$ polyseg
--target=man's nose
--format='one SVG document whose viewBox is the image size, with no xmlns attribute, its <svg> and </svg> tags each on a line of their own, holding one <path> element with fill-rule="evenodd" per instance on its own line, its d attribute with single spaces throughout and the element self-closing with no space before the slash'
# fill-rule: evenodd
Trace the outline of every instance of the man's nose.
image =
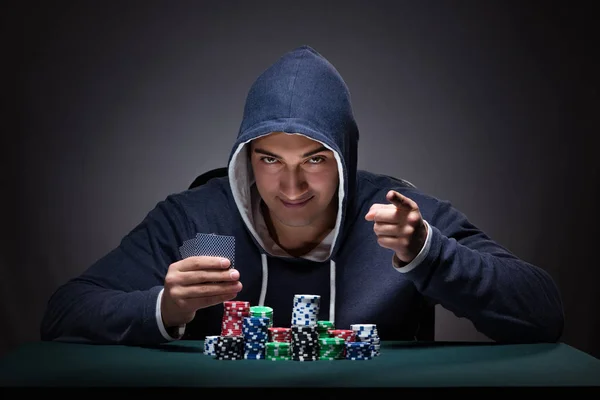
<svg viewBox="0 0 600 400">
<path fill-rule="evenodd" d="M 288 200 L 295 200 L 302 197 L 302 196 L 306 191 L 307 187 L 307 183 L 305 179 L 304 172 L 299 168 L 286 168 L 283 175 L 280 183 L 282 191 Z"/>
</svg>

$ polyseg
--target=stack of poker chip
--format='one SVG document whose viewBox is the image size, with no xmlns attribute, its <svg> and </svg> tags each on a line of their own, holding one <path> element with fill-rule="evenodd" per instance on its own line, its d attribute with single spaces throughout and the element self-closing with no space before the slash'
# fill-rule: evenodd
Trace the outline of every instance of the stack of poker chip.
<svg viewBox="0 0 600 400">
<path fill-rule="evenodd" d="M 251 307 L 248 301 L 224 301 L 224 311 L 220 336 L 206 336 L 204 343 L 204 354 L 211 355 L 216 359 L 225 360 L 257 359 L 306 361 L 347 359 L 348 360 L 369 360 L 380 355 L 381 342 L 376 324 L 351 324 L 349 329 L 336 329 L 333 321 L 318 320 L 321 296 L 305 294 L 294 296 L 291 327 L 273 327 L 273 311 L 272 307 L 258 306 Z"/>
<path fill-rule="evenodd" d="M 331 329 L 334 329 L 334 325 L 333 321 L 329 321 L 319 320 L 317 322 L 317 329 L 319 333 L 319 337 L 321 338 L 325 338 L 330 337 L 329 333 L 327 332 Z"/>
<path fill-rule="evenodd" d="M 265 345 L 265 359 L 274 361 L 281 360 L 291 360 L 291 343 L 286 341 L 275 341 L 273 342 L 267 342 Z"/>
<path fill-rule="evenodd" d="M 351 342 L 356 341 L 356 334 L 354 330 L 342 329 L 329 329 L 327 334 L 331 337 L 343 338 L 346 342 Z"/>
<path fill-rule="evenodd" d="M 264 317 L 269 318 L 269 327 L 273 327 L 273 308 L 266 306 L 253 306 L 249 308 L 250 313 L 250 316 L 257 317 Z"/>
<path fill-rule="evenodd" d="M 215 353 L 214 358 L 218 360 L 240 360 L 244 359 L 244 340 L 243 336 L 219 336 L 216 343 L 214 347 L 214 351 Z"/>
<path fill-rule="evenodd" d="M 291 353 L 292 360 L 297 361 L 317 361 L 319 358 L 319 336 L 316 325 L 307 325 L 303 326 L 299 325 L 297 326 L 292 326 Z"/>
<path fill-rule="evenodd" d="M 217 343 L 219 336 L 217 335 L 211 336 L 213 335 L 209 336 L 206 336 L 204 342 L 204 354 L 206 355 L 215 356 L 215 346 Z"/>
<path fill-rule="evenodd" d="M 291 326 L 315 326 L 316 328 L 320 307 L 320 295 L 294 295 L 293 306 Z"/>
<path fill-rule="evenodd" d="M 294 296 L 291 326 L 291 356 L 293 361 L 314 361 L 318 360 L 319 354 L 319 332 L 317 328 L 317 324 L 320 307 L 320 301 L 321 297 L 317 295 L 303 294 Z"/>
<path fill-rule="evenodd" d="M 330 360 L 345 359 L 345 341 L 343 338 L 331 337 L 319 337 L 319 360 Z"/>
<path fill-rule="evenodd" d="M 350 360 L 368 360 L 372 359 L 372 351 L 373 345 L 367 342 L 345 342 L 346 352 L 345 359 Z"/>
<path fill-rule="evenodd" d="M 285 327 L 270 327 L 268 328 L 269 334 L 269 341 L 272 342 L 291 342 L 291 328 Z"/>
<path fill-rule="evenodd" d="M 249 302 L 243 301 L 226 301 L 223 303 L 224 307 L 224 312 L 222 320 L 221 332 L 221 336 L 242 336 L 243 318 L 250 316 L 250 306 Z"/>
<path fill-rule="evenodd" d="M 354 342 L 356 338 L 356 332 L 350 329 L 329 329 L 328 332 L 329 336 L 331 337 L 344 339 L 345 342 Z M 345 357 L 346 355 L 346 349 L 344 346 L 343 356 Z"/>
<path fill-rule="evenodd" d="M 243 319 L 249 316 L 250 303 L 245 301 L 223 301 L 224 309 L 224 313 L 222 318 L 221 333 L 218 337 L 217 342 L 214 346 L 214 358 L 221 360 L 239 360 L 244 358 Z"/>
<path fill-rule="evenodd" d="M 243 319 L 244 356 L 244 359 L 265 359 L 265 346 L 269 339 L 269 333 L 268 328 L 270 319 L 266 317 L 257 317 L 251 316 Z"/>
<path fill-rule="evenodd" d="M 351 328 L 355 333 L 356 337 L 355 341 L 368 343 L 371 345 L 372 357 L 379 356 L 380 354 L 380 338 L 378 334 L 377 326 L 374 324 L 352 324 Z"/>
</svg>

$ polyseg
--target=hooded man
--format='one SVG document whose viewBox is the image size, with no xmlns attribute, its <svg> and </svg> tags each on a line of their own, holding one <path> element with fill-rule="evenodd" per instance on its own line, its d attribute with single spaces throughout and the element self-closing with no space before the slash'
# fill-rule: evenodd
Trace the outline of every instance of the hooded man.
<svg viewBox="0 0 600 400">
<path fill-rule="evenodd" d="M 259 76 L 248 92 L 242 123 L 228 160 L 228 177 L 213 179 L 201 186 L 171 195 L 157 205 L 137 227 L 124 237 L 120 245 L 56 291 L 50 299 L 41 328 L 42 339 L 131 344 L 154 344 L 182 338 L 187 329 L 197 339 L 220 334 L 224 301 L 233 299 L 273 308 L 274 327 L 290 327 L 294 296 L 301 293 L 321 296 L 318 319 L 332 321 L 337 329 L 350 329 L 350 324 L 376 324 L 381 340 L 414 340 L 417 331 L 421 302 L 441 305 L 459 317 L 468 318 L 481 333 L 498 342 L 558 341 L 563 330 L 563 312 L 558 290 L 547 272 L 520 259 L 489 238 L 448 202 L 439 200 L 398 179 L 356 169 L 359 132 L 353 115 L 349 91 L 341 76 L 328 60 L 307 45 L 286 53 Z M 231 268 L 233 260 L 206 256 L 182 257 L 179 246 L 201 233 L 233 237 L 235 245 L 235 268 Z"/>
</svg>

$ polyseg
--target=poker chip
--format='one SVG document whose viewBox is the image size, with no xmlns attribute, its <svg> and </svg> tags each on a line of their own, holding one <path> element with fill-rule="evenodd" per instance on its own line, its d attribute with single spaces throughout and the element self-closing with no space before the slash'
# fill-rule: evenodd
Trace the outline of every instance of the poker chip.
<svg viewBox="0 0 600 400">
<path fill-rule="evenodd" d="M 296 325 L 291 327 L 291 359 L 297 361 L 314 361 L 318 360 L 319 354 L 319 335 L 316 323 L 313 325 Z"/>
<path fill-rule="evenodd" d="M 294 296 L 290 327 L 273 327 L 273 308 L 265 306 L 252 306 L 246 301 L 227 301 L 223 303 L 224 309 L 220 336 L 206 336 L 204 342 L 204 354 L 209 355 L 218 360 L 262 360 L 285 361 L 350 360 L 370 360 L 380 355 L 381 342 L 376 324 L 351 324 L 349 329 L 337 329 L 333 321 L 318 320 L 321 299 L 320 295 L 300 294 Z"/>
<path fill-rule="evenodd" d="M 341 359 L 345 358 L 345 341 L 343 338 L 327 337 L 319 337 L 319 360 L 334 360 Z"/>
<path fill-rule="evenodd" d="M 371 356 L 375 357 L 380 355 L 380 338 L 378 334 L 377 326 L 374 324 L 351 324 L 351 329 L 355 334 L 355 342 L 369 343 L 371 346 Z"/>
<path fill-rule="evenodd" d="M 356 338 L 356 332 L 350 329 L 329 329 L 328 332 L 329 336 L 333 337 L 338 338 L 344 339 L 345 342 L 354 342 Z M 344 347 L 343 354 L 344 359 L 346 355 L 346 348 Z"/>
<path fill-rule="evenodd" d="M 279 360 L 284 361 L 291 360 L 291 342 L 267 342 L 265 345 L 265 359 L 275 361 Z"/>
<path fill-rule="evenodd" d="M 269 333 L 268 328 L 270 319 L 266 317 L 259 317 L 252 316 L 248 317 L 244 317 L 243 322 L 242 335 L 244 339 L 244 359 L 265 359 L 265 345 L 269 339 Z"/>
<path fill-rule="evenodd" d="M 291 326 L 316 326 L 320 308 L 320 300 L 322 298 L 318 295 L 295 295 L 293 301 L 293 306 Z"/>
<path fill-rule="evenodd" d="M 318 320 L 317 323 L 317 328 L 319 335 L 320 338 L 324 338 L 329 337 L 329 335 L 328 330 L 336 328 L 334 327 L 334 323 L 335 322 L 331 321 Z"/>
<path fill-rule="evenodd" d="M 273 308 L 265 306 L 251 306 L 250 309 L 250 316 L 259 317 L 264 317 L 269 318 L 269 327 L 273 327 Z"/>
<path fill-rule="evenodd" d="M 214 358 L 218 360 L 240 360 L 244 359 L 244 340 L 243 336 L 219 336 L 216 343 L 214 347 L 214 351 L 215 353 Z"/>
<path fill-rule="evenodd" d="M 204 354 L 212 356 L 216 355 L 215 354 L 215 346 L 217 342 L 219 336 L 215 335 L 210 335 L 212 336 L 206 336 L 204 342 Z"/>
<path fill-rule="evenodd" d="M 291 342 L 291 328 L 285 327 L 270 327 L 268 328 L 269 334 L 269 341 L 272 342 Z"/>
<path fill-rule="evenodd" d="M 227 301 L 223 303 L 224 307 L 224 313 L 222 318 L 221 331 L 221 336 L 242 336 L 243 318 L 250 315 L 250 303 L 245 301 Z"/>
<path fill-rule="evenodd" d="M 340 329 L 330 329 L 329 328 L 328 333 L 330 337 L 334 337 L 341 338 L 348 342 L 353 342 L 356 338 L 356 334 L 354 330 Z"/>
<path fill-rule="evenodd" d="M 346 354 L 344 359 L 351 360 L 368 360 L 372 359 L 373 344 L 366 342 L 362 342 L 345 342 Z"/>
</svg>

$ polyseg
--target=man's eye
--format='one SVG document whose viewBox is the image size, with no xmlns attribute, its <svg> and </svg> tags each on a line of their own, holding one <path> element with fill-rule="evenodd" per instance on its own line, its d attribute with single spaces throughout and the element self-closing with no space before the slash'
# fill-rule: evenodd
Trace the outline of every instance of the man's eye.
<svg viewBox="0 0 600 400">
<path fill-rule="evenodd" d="M 313 164 L 317 164 L 322 162 L 325 161 L 325 158 L 321 156 L 317 156 L 309 159 L 309 163 Z"/>
<path fill-rule="evenodd" d="M 276 162 L 277 160 L 275 158 L 271 157 L 262 157 L 261 160 L 266 163 L 268 164 L 272 164 Z"/>
</svg>

